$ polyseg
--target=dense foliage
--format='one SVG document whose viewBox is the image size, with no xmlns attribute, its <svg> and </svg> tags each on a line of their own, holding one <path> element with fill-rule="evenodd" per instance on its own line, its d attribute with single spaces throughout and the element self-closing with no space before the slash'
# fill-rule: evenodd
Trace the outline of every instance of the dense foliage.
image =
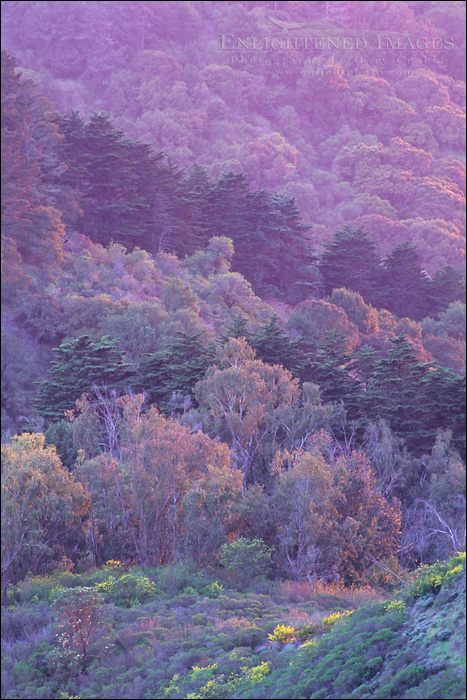
<svg viewBox="0 0 467 700">
<path fill-rule="evenodd" d="M 455 618 L 462 560 L 448 559 L 465 547 L 465 277 L 463 272 L 465 181 L 465 88 L 462 57 L 463 2 L 15 2 L 2 2 L 2 598 L 6 609 L 6 697 L 218 697 L 459 697 L 463 691 L 451 662 L 431 660 L 418 621 L 438 655 L 458 661 L 458 635 L 438 630 L 437 603 Z M 418 581 L 400 597 L 357 610 L 359 597 L 375 601 L 416 575 Z M 367 44 L 358 69 L 351 62 L 359 52 L 344 48 L 355 34 Z M 111 667 L 119 672 L 112 686 L 103 680 Z M 304 58 L 301 40 L 316 45 Z"/>
<path fill-rule="evenodd" d="M 63 570 L 46 577 L 29 577 L 15 589 L 14 601 L 3 615 L 2 689 L 4 698 L 88 698 L 130 695 L 135 698 L 340 698 L 464 698 L 466 673 L 459 670 L 465 655 L 465 554 L 451 558 L 446 564 L 423 568 L 414 583 L 408 581 L 397 594 L 386 600 L 370 589 L 290 583 L 268 584 L 263 578 L 245 590 L 231 579 L 212 579 L 181 564 L 144 571 L 135 567 L 127 571 L 119 561 L 110 561 L 102 568 L 75 574 Z"/>
</svg>

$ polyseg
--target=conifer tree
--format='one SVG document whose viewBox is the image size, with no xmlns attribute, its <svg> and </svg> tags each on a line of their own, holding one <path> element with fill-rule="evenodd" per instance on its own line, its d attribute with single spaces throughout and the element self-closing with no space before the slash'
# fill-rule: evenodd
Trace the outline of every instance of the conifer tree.
<svg viewBox="0 0 467 700">
<path fill-rule="evenodd" d="M 292 340 L 280 327 L 278 323 L 277 316 L 274 314 L 270 321 L 259 328 L 252 336 L 249 343 L 261 360 L 269 364 L 279 364 L 290 371 L 295 377 L 300 377 L 302 373 L 305 360 L 301 345 L 300 339 Z"/>
<path fill-rule="evenodd" d="M 207 369 L 212 363 L 214 356 L 214 348 L 205 344 L 202 340 L 203 332 L 188 333 L 184 331 L 180 331 L 167 349 L 148 354 L 142 360 L 133 384 L 134 389 L 145 393 L 147 403 L 156 405 L 159 410 L 166 412 L 171 410 L 176 412 L 184 407 L 185 401 L 192 402 L 194 395 L 194 388 L 197 382 L 204 378 Z"/>
<path fill-rule="evenodd" d="M 342 230 L 337 232 L 331 242 L 325 247 L 319 262 L 319 269 L 323 277 L 325 294 L 329 297 L 333 290 L 344 287 L 360 293 L 366 302 L 376 306 L 380 306 L 380 295 L 379 291 L 382 269 L 381 261 L 376 251 L 376 245 L 361 228 L 353 230 L 349 226 L 345 226 Z"/>
<path fill-rule="evenodd" d="M 337 326 L 326 333 L 325 338 L 319 347 L 315 358 L 306 365 L 304 372 L 304 380 L 318 383 L 321 390 L 323 400 L 327 402 L 345 402 L 358 391 L 358 382 L 351 376 L 349 367 L 350 357 L 347 348 L 347 336 L 341 327 Z"/>
<path fill-rule="evenodd" d="M 391 253 L 384 261 L 383 286 L 383 299 L 385 308 L 400 317 L 408 317 L 419 321 L 426 316 L 428 311 L 429 278 L 420 265 L 420 257 L 413 246 L 408 243 L 404 243 L 395 247 Z"/>
<path fill-rule="evenodd" d="M 2 51 L 2 272 L 3 276 L 2 293 L 6 297 L 25 289 L 33 276 L 38 280 L 40 270 L 42 279 L 47 277 L 47 270 L 61 259 L 64 228 L 59 211 L 44 180 L 45 174 L 60 168 L 60 164 L 55 155 L 55 149 L 59 140 L 56 126 L 50 112 L 50 105 L 30 80 L 25 80 L 16 71 L 16 60 L 6 52 Z"/>
<path fill-rule="evenodd" d="M 428 297 L 430 315 L 440 314 L 447 309 L 450 303 L 459 300 L 465 301 L 466 288 L 465 285 L 465 278 L 462 271 L 449 265 L 445 265 L 438 269 L 430 285 Z"/>
<path fill-rule="evenodd" d="M 50 379 L 39 382 L 40 388 L 39 398 L 35 401 L 38 412 L 48 421 L 60 421 L 64 416 L 64 412 L 73 409 L 76 401 L 85 392 L 90 391 L 94 384 L 110 389 L 123 390 L 131 374 L 130 368 L 123 360 L 120 353 L 115 347 L 117 341 L 104 336 L 97 342 L 92 342 L 88 335 L 84 335 L 76 339 L 62 344 L 58 348 L 54 348 L 57 358 L 51 362 Z"/>
</svg>

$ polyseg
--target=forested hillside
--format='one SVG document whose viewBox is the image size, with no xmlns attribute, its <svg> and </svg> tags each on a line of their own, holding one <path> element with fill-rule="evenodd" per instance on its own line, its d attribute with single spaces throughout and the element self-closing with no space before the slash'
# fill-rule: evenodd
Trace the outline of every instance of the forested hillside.
<svg viewBox="0 0 467 700">
<path fill-rule="evenodd" d="M 14 55 L 62 114 L 76 109 L 86 118 L 104 109 L 129 138 L 152 145 L 156 153 L 162 150 L 187 169 L 198 161 L 215 179 L 229 171 L 247 173 L 252 189 L 267 188 L 296 198 L 306 224 L 313 224 L 312 241 L 320 246 L 345 224 L 364 227 L 375 241 L 380 255 L 388 255 L 395 244 L 408 241 L 419 249 L 424 267 L 431 275 L 444 264 L 458 265 L 465 247 L 463 218 L 465 126 L 465 2 L 314 2 L 129 2 L 58 3 L 50 2 L 3 2 L 3 46 Z M 271 21 L 299 24 L 288 35 Z M 280 50 L 283 37 L 289 37 L 288 48 Z"/>
<path fill-rule="evenodd" d="M 115 653 L 96 621 L 99 653 L 76 647 L 62 620 L 83 605 L 94 622 L 101 618 L 103 600 L 128 607 L 159 600 L 160 593 L 217 599 L 223 584 L 240 596 L 281 598 L 285 591 L 324 591 L 323 614 L 342 609 L 346 600 L 380 600 L 465 547 L 465 75 L 465 2 L 26 2 L 2 1 L 2 599 L 12 612 L 30 604 L 32 630 L 36 603 L 57 626 L 36 638 L 39 673 L 52 680 L 48 690 L 33 691 L 38 677 L 22 646 L 23 670 L 8 666 L 7 697 L 45 697 L 58 679 L 88 673 Z M 169 683 L 169 668 L 137 697 L 153 697 L 156 687 L 168 697 L 265 697 L 250 688 L 267 672 L 233 663 L 239 687 L 219 680 L 212 654 L 199 659 L 188 647 L 180 678 Z M 360 683 L 316 686 L 303 680 L 307 697 L 334 697 L 354 690 L 375 675 L 362 665 Z M 243 660 L 242 647 L 262 645 L 269 623 L 256 632 L 238 616 L 238 641 L 227 649 Z M 193 623 L 176 613 L 177 645 Z M 364 697 L 396 697 L 372 685 Z M 69 684 L 70 693 L 98 692 Z M 430 673 L 403 688 L 421 687 Z M 275 677 L 284 689 L 280 660 Z M 170 600 L 166 612 L 186 604 Z M 10 629 L 6 650 L 17 637 Z"/>
</svg>

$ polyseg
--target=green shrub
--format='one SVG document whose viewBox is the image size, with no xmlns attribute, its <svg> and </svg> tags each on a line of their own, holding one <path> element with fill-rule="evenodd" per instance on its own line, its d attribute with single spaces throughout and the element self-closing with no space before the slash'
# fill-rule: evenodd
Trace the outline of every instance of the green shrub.
<svg viewBox="0 0 467 700">
<path fill-rule="evenodd" d="M 156 596 L 156 585 L 141 573 L 129 573 L 121 575 L 118 579 L 111 576 L 105 581 L 95 586 L 95 589 L 103 594 L 106 602 L 111 602 L 118 606 L 128 608 L 138 604 L 147 602 Z"/>
<path fill-rule="evenodd" d="M 394 678 L 393 682 L 393 686 L 399 691 L 405 690 L 419 685 L 423 681 L 427 674 L 425 667 L 415 666 L 412 665 L 399 671 Z"/>
<path fill-rule="evenodd" d="M 322 620 L 322 626 L 325 631 L 329 631 L 338 622 L 352 614 L 353 611 L 345 610 L 345 611 L 333 613 Z"/>
<path fill-rule="evenodd" d="M 411 596 L 415 598 L 424 596 L 430 594 L 437 594 L 443 586 L 449 586 L 454 578 L 465 568 L 465 553 L 461 553 L 456 556 L 451 558 L 447 563 L 442 563 L 438 562 L 431 566 L 424 566 L 419 569 L 417 579 L 412 587 L 410 591 Z"/>
<path fill-rule="evenodd" d="M 188 587 L 191 587 L 198 591 L 202 589 L 206 582 L 200 574 L 193 571 L 188 563 L 181 561 L 174 564 L 161 567 L 157 571 L 157 575 L 156 579 L 158 588 L 165 592 L 171 596 L 176 595 Z"/>
<path fill-rule="evenodd" d="M 383 657 L 379 656 L 368 660 L 365 665 L 365 668 L 363 673 L 363 677 L 369 680 L 375 675 L 379 672 L 383 665 Z"/>
<path fill-rule="evenodd" d="M 262 539 L 247 539 L 242 537 L 231 543 L 225 544 L 221 547 L 220 558 L 221 563 L 229 570 L 237 575 L 245 582 L 257 577 L 268 573 L 271 565 L 271 554 L 273 550 L 266 545 Z"/>
<path fill-rule="evenodd" d="M 197 593 L 196 589 L 192 586 L 188 586 L 183 589 L 182 593 L 186 595 L 197 595 Z"/>
<path fill-rule="evenodd" d="M 296 638 L 300 641 L 305 641 L 319 633 L 321 627 L 316 623 L 311 623 L 304 625 L 301 629 L 296 632 Z"/>
<path fill-rule="evenodd" d="M 218 583 L 216 580 L 203 588 L 202 591 L 207 597 L 212 598 L 217 598 L 221 594 L 223 589 L 223 585 Z"/>
</svg>

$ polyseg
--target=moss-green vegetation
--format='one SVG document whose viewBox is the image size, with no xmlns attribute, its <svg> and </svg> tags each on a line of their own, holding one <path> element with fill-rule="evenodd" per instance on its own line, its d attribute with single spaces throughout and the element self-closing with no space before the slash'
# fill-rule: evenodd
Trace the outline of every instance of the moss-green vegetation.
<svg viewBox="0 0 467 700">
<path fill-rule="evenodd" d="M 12 603 L 3 616 L 3 698 L 113 698 L 465 698 L 465 609 L 465 555 L 460 555 L 443 564 L 423 568 L 414 584 L 396 594 L 392 600 L 382 601 L 369 589 L 314 588 L 301 583 L 301 593 L 293 583 L 276 583 L 257 578 L 254 588 L 232 589 L 231 578 L 221 582 L 181 564 L 149 570 L 125 569 L 117 562 L 110 562 L 103 568 L 79 574 L 61 571 L 49 576 L 28 578 L 13 590 Z M 82 597 L 81 592 L 96 591 L 91 608 L 99 613 L 84 658 L 81 652 L 78 664 L 72 653 L 78 653 L 63 637 L 63 616 L 56 614 Z"/>
</svg>

